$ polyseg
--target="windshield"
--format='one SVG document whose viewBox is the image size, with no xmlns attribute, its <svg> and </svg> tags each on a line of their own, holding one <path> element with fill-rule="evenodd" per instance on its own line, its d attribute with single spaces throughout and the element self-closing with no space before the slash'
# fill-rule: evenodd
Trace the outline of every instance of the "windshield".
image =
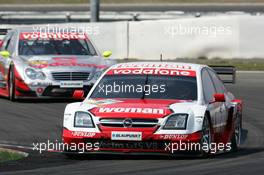
<svg viewBox="0 0 264 175">
<path fill-rule="evenodd" d="M 153 99 L 168 99 L 191 100 L 197 100 L 197 86 L 196 77 L 184 76 L 174 76 L 140 75 L 114 75 L 116 76 L 109 75 L 105 75 L 100 81 L 91 95 L 90 98 L 130 98 Z"/>
<path fill-rule="evenodd" d="M 19 55 L 89 55 L 94 56 L 92 55 L 97 55 L 95 50 L 91 43 L 88 39 L 86 35 L 70 34 L 51 33 L 41 34 L 43 35 L 32 33 L 22 33 L 20 34 L 19 45 Z"/>
</svg>

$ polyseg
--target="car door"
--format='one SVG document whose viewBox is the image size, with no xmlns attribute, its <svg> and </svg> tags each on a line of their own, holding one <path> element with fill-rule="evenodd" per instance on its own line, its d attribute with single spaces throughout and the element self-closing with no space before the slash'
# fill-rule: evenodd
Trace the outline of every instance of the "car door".
<svg viewBox="0 0 264 175">
<path fill-rule="evenodd" d="M 215 72 L 209 69 L 208 71 L 212 79 L 217 92 L 217 93 L 221 94 L 225 94 L 226 97 L 227 93 L 227 92 L 223 83 Z M 227 102 L 219 102 L 220 106 L 220 113 L 221 123 L 218 125 L 221 125 L 221 132 L 224 133 L 225 128 L 227 124 L 228 116 L 228 110 L 227 103 L 229 102 L 225 101 Z"/>
<path fill-rule="evenodd" d="M 204 98 L 205 103 L 209 104 L 208 105 L 208 111 L 210 112 L 212 128 L 213 130 L 213 140 L 218 140 L 221 135 L 221 130 L 220 126 L 221 120 L 221 116 L 220 112 L 221 104 L 217 102 L 215 102 L 214 95 L 215 93 L 216 95 L 216 89 L 214 85 L 211 77 L 207 69 L 205 67 L 202 71 L 202 82 Z"/>
</svg>

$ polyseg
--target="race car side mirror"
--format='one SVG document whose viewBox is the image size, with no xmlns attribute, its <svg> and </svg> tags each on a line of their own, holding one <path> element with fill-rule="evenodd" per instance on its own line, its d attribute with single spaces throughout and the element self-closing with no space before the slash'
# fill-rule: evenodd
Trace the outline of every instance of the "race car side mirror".
<svg viewBox="0 0 264 175">
<path fill-rule="evenodd" d="M 10 57 L 10 53 L 7 51 L 1 51 L 0 54 L 2 57 L 6 58 Z"/>
<path fill-rule="evenodd" d="M 73 94 L 73 99 L 77 100 L 81 100 L 84 99 L 84 91 L 82 90 L 75 90 Z"/>
<path fill-rule="evenodd" d="M 225 102 L 226 100 L 225 99 L 225 95 L 223 94 L 214 94 L 215 102 Z"/>
<path fill-rule="evenodd" d="M 108 50 L 109 51 L 104 51 L 103 54 L 104 57 L 107 58 L 111 56 L 112 54 L 112 52 Z"/>
</svg>

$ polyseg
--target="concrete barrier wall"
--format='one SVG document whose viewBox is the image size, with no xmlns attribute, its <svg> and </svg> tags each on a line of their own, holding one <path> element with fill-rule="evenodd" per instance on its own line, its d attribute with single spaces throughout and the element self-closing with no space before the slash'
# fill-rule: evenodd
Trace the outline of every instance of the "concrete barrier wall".
<svg viewBox="0 0 264 175">
<path fill-rule="evenodd" d="M 147 59 L 159 59 L 161 53 L 165 59 L 166 58 L 173 59 L 179 57 L 189 58 L 206 57 L 222 57 L 226 58 L 231 57 L 236 57 L 238 53 L 239 35 L 237 18 L 223 17 L 219 18 L 196 18 L 173 20 L 165 20 L 153 22 L 154 21 L 138 22 L 134 22 L 130 23 L 129 38 L 129 56 L 131 57 Z"/>
<path fill-rule="evenodd" d="M 184 58 L 196 58 L 200 57 L 215 58 L 225 58 L 229 59 L 236 58 L 264 58 L 264 16 L 254 16 L 245 15 L 241 16 L 227 16 L 192 18 L 169 20 L 167 20 L 131 22 L 107 23 L 99 23 L 101 33 L 97 36 L 91 36 L 100 50 L 109 49 L 113 49 L 113 58 L 126 58 L 151 59 L 159 59 L 161 53 L 165 59 Z"/>
<path fill-rule="evenodd" d="M 164 58 L 196 58 L 201 57 L 214 58 L 218 57 L 223 58 L 264 58 L 264 16 L 223 16 L 221 17 L 211 17 L 195 18 L 172 20 L 134 22 L 129 23 L 129 57 L 132 57 L 146 59 L 159 59 L 161 52 Z"/>
<path fill-rule="evenodd" d="M 66 27 L 83 28 L 94 42 L 101 52 L 105 50 L 112 50 L 113 54 L 112 57 L 120 59 L 125 58 L 152 59 L 159 59 L 161 53 L 164 59 L 185 58 L 196 58 L 200 57 L 215 58 L 264 58 L 264 16 L 257 16 L 244 15 L 240 16 L 220 16 L 193 18 L 186 18 L 171 20 L 142 21 L 138 22 L 111 22 L 99 23 L 59 24 L 55 26 Z"/>
</svg>

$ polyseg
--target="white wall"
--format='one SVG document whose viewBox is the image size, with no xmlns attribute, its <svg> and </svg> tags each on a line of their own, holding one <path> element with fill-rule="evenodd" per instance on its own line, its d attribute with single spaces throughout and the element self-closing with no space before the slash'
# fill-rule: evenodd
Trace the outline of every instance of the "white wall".
<svg viewBox="0 0 264 175">
<path fill-rule="evenodd" d="M 131 57 L 147 59 L 159 59 L 161 52 L 164 58 L 173 58 L 180 57 L 195 58 L 204 56 L 209 57 L 235 57 L 238 53 L 239 36 L 237 18 L 223 17 L 216 18 L 212 17 L 210 18 L 193 18 L 187 19 L 171 20 L 135 22 L 130 23 L 129 42 L 129 56 Z"/>
<path fill-rule="evenodd" d="M 102 31 L 101 36 L 92 36 L 95 42 L 101 50 L 108 48 L 113 49 L 113 57 L 118 58 L 127 58 L 125 57 L 143 59 L 159 59 L 162 52 L 164 58 L 172 59 L 175 58 L 195 58 L 202 57 L 215 58 L 217 57 L 230 59 L 233 58 L 264 58 L 264 16 L 254 16 L 244 15 L 242 16 L 221 16 L 179 19 L 171 20 L 162 20 L 134 22 L 130 22 L 127 29 L 127 22 L 112 23 L 108 30 L 103 29 L 105 27 L 109 25 L 108 23 L 98 24 L 102 26 Z M 112 42 L 105 42 L 104 38 L 108 38 L 107 40 Z M 185 31 L 189 29 L 189 33 Z"/>
<path fill-rule="evenodd" d="M 218 16 L 194 18 L 184 18 L 172 20 L 160 20 L 133 22 L 113 22 L 97 23 L 63 24 L 56 25 L 62 27 L 71 26 L 69 27 L 85 28 L 86 31 L 98 47 L 100 51 L 108 50 L 112 50 L 113 54 L 112 58 L 123 58 L 154 59 L 159 59 L 162 52 L 164 58 L 172 59 L 175 58 L 193 58 L 204 57 L 213 58 L 217 57 L 226 58 L 264 58 L 264 16 L 255 16 L 243 15 L 241 16 Z"/>
</svg>

